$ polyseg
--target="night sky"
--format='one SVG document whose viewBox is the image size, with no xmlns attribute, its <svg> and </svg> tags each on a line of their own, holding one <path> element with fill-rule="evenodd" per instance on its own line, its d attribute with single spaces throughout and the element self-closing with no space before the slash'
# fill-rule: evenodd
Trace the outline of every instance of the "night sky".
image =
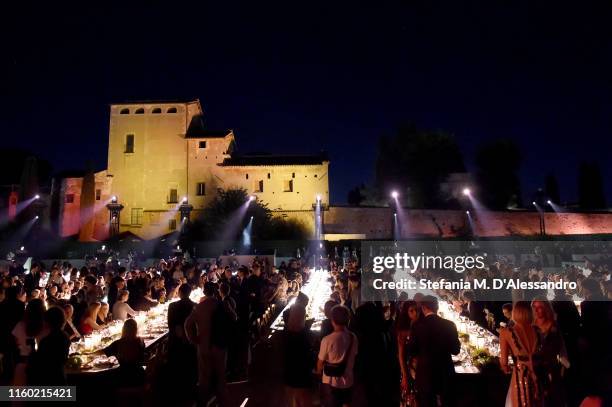
<svg viewBox="0 0 612 407">
<path fill-rule="evenodd" d="M 477 144 L 490 138 L 511 137 L 521 146 L 524 157 L 521 175 L 524 198 L 543 184 L 544 176 L 552 170 L 560 180 L 562 201 L 575 201 L 577 166 L 582 159 L 597 159 L 604 174 L 608 203 L 612 200 L 612 138 L 612 8 L 607 1 L 561 4 L 557 1 L 425 1 L 355 2 L 233 2 L 161 3 L 111 6 L 109 1 L 86 9 L 58 9 L 56 4 L 18 6 L 22 9 L 3 10 L 0 80 L 0 129 L 3 146 L 27 148 L 52 162 L 55 170 L 83 168 L 90 158 L 100 170 L 106 167 L 109 102 L 147 99 L 201 99 L 210 129 L 234 128 L 240 152 L 313 153 L 323 149 L 331 156 L 331 202 L 345 203 L 348 189 L 372 178 L 377 138 L 404 123 L 415 123 L 418 127 L 446 130 L 456 135 L 469 168 Z"/>
</svg>

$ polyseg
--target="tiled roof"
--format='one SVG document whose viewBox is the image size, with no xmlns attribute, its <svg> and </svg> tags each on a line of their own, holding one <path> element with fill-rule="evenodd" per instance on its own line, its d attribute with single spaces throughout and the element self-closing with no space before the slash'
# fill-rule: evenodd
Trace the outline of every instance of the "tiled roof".
<svg viewBox="0 0 612 407">
<path fill-rule="evenodd" d="M 231 129 L 220 130 L 216 130 L 206 129 L 204 125 L 204 121 L 202 115 L 194 115 L 190 123 L 186 133 L 185 138 L 189 139 L 206 138 L 222 138 L 232 133 Z"/>
<path fill-rule="evenodd" d="M 225 159 L 221 165 L 226 166 L 249 166 L 284 165 L 319 165 L 330 160 L 325 153 L 323 153 L 316 155 L 268 155 L 264 154 L 235 156 Z"/>
</svg>

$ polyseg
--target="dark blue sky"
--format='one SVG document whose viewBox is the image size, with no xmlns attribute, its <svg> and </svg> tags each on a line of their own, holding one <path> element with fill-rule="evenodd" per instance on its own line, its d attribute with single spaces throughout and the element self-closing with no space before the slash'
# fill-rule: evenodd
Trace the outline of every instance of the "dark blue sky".
<svg viewBox="0 0 612 407">
<path fill-rule="evenodd" d="M 53 5 L 6 10 L 2 27 L 0 129 L 3 145 L 28 148 L 51 161 L 56 170 L 84 167 L 89 158 L 100 168 L 106 167 L 108 103 L 133 99 L 201 98 L 210 128 L 234 128 L 240 151 L 303 152 L 329 151 L 332 202 L 345 202 L 348 189 L 371 178 L 378 137 L 409 121 L 423 128 L 443 129 L 456 135 L 469 167 L 477 144 L 494 137 L 512 137 L 521 147 L 524 155 L 521 178 L 526 199 L 552 170 L 560 180 L 562 200 L 575 201 L 577 168 L 582 159 L 598 160 L 604 174 L 609 202 L 612 198 L 610 154 L 612 147 L 612 8 L 604 2 L 500 1 L 421 1 L 339 2 L 225 2 L 213 2 L 104 5 L 65 10 Z"/>
</svg>

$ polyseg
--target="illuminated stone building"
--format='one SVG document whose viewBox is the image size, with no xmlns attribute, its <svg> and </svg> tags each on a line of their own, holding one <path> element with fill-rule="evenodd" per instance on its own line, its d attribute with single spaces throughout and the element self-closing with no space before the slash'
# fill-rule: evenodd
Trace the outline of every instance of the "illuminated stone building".
<svg viewBox="0 0 612 407">
<path fill-rule="evenodd" d="M 155 102 L 114 104 L 110 106 L 108 169 L 95 174 L 95 200 L 93 214 L 84 215 L 82 194 L 84 178 L 65 178 L 62 183 L 60 218 L 60 232 L 62 236 L 80 235 L 80 240 L 101 240 L 108 237 L 109 214 L 106 206 L 114 195 L 123 208 L 120 219 L 120 232 L 128 231 L 142 238 L 151 239 L 180 229 L 179 207 L 185 197 L 193 208 L 193 217 L 197 215 L 215 195 L 219 189 L 243 188 L 269 206 L 275 216 L 300 218 L 310 228 L 314 228 L 313 205 L 319 195 L 325 206 L 329 201 L 328 159 L 324 154 L 312 156 L 239 155 L 235 153 L 236 141 L 232 130 L 209 130 L 204 123 L 204 113 L 198 100 L 178 103 Z M 85 237 L 82 232 L 85 228 L 88 232 Z"/>
</svg>

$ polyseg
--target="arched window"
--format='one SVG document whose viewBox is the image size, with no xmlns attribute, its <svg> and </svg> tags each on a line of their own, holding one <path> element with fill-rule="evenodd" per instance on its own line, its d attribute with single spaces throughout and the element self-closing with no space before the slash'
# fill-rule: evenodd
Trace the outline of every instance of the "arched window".
<svg viewBox="0 0 612 407">
<path fill-rule="evenodd" d="M 144 108 L 138 108 L 135 112 L 135 114 L 144 114 Z"/>
<path fill-rule="evenodd" d="M 161 109 L 162 108 L 155 108 L 152 110 L 152 114 L 160 114 L 162 112 Z"/>
<path fill-rule="evenodd" d="M 177 108 L 175 107 L 171 107 L 167 109 L 167 113 L 177 113 Z"/>
<path fill-rule="evenodd" d="M 120 114 L 129 114 L 130 112 L 129 108 L 123 108 L 122 110 L 121 108 Z"/>
</svg>

